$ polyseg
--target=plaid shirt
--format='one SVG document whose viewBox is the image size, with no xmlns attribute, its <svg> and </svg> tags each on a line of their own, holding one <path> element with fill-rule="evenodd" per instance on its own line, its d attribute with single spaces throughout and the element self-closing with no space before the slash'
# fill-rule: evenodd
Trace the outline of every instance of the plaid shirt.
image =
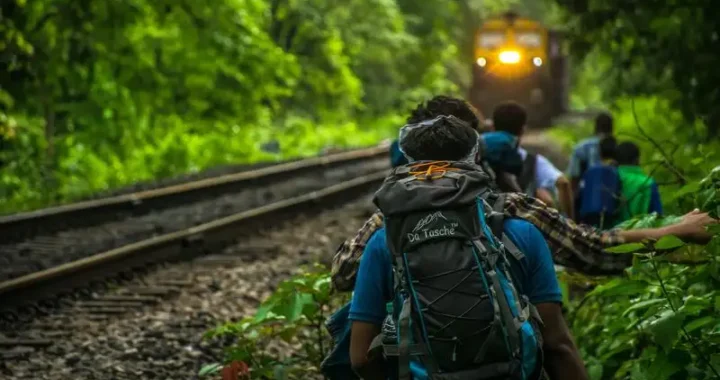
<svg viewBox="0 0 720 380">
<path fill-rule="evenodd" d="M 535 225 L 544 235 L 551 249 L 554 261 L 557 264 L 593 275 L 620 273 L 631 264 L 632 255 L 617 255 L 604 252 L 604 248 L 624 243 L 617 230 L 602 231 L 589 226 L 579 225 L 561 215 L 557 210 L 549 207 L 539 200 L 520 193 L 506 193 L 504 211 L 506 218 L 521 218 Z M 353 291 L 359 263 L 366 244 L 375 231 L 383 226 L 383 218 L 380 211 L 376 211 L 365 223 L 354 238 L 346 241 L 338 248 L 332 263 L 332 282 L 337 291 Z"/>
</svg>

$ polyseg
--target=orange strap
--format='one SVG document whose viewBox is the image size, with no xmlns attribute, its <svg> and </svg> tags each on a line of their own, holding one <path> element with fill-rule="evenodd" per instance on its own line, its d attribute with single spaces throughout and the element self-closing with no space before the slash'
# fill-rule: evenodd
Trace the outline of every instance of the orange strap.
<svg viewBox="0 0 720 380">
<path fill-rule="evenodd" d="M 411 166 L 411 171 L 410 169 L 409 174 L 415 176 L 416 179 L 421 180 L 431 180 L 438 179 L 443 177 L 447 171 L 454 171 L 460 169 L 450 167 L 451 163 L 447 161 L 432 161 Z"/>
</svg>

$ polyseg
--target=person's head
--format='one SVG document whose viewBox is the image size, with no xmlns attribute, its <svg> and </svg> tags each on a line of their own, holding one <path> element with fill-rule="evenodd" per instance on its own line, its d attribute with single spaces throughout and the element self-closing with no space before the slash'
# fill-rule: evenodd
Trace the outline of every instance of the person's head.
<svg viewBox="0 0 720 380">
<path fill-rule="evenodd" d="M 411 128 L 399 143 L 406 155 L 418 161 L 425 160 L 439 160 L 458 161 L 470 155 L 477 142 L 477 132 L 465 122 L 453 116 L 441 116 L 431 121 L 426 120 L 420 121 L 429 125 Z"/>
<path fill-rule="evenodd" d="M 595 134 L 599 136 L 611 136 L 613 133 L 613 121 L 612 116 L 608 113 L 601 113 L 596 117 L 595 122 Z"/>
<path fill-rule="evenodd" d="M 616 158 L 617 142 L 614 136 L 609 136 L 601 139 L 599 143 L 599 152 L 601 160 L 615 160 Z"/>
<path fill-rule="evenodd" d="M 503 131 L 515 136 L 522 137 L 527 119 L 527 114 L 524 108 L 516 102 L 505 102 L 496 107 L 493 112 L 492 118 L 495 131 Z"/>
<path fill-rule="evenodd" d="M 639 147 L 635 144 L 631 142 L 622 142 L 617 146 L 616 155 L 616 159 L 619 165 L 639 165 L 640 161 L 640 151 Z"/>
<path fill-rule="evenodd" d="M 406 122 L 409 124 L 415 124 L 423 121 L 430 120 L 443 115 L 453 116 L 466 123 L 474 130 L 480 131 L 480 124 L 484 121 L 481 113 L 466 101 L 458 98 L 441 95 L 436 96 L 425 102 L 418 105 L 411 113 Z"/>
</svg>

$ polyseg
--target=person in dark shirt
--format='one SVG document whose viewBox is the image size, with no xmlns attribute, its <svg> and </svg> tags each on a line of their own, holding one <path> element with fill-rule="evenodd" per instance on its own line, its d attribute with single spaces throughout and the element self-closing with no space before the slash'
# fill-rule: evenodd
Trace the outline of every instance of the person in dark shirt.
<svg viewBox="0 0 720 380">
<path fill-rule="evenodd" d="M 610 136 L 602 139 L 599 143 L 601 162 L 597 165 L 589 168 L 584 172 L 580 184 L 577 208 L 578 222 L 601 228 L 611 227 L 622 221 L 617 212 L 621 188 L 620 180 L 617 170 L 617 163 L 615 159 L 617 143 L 614 137 Z"/>
</svg>

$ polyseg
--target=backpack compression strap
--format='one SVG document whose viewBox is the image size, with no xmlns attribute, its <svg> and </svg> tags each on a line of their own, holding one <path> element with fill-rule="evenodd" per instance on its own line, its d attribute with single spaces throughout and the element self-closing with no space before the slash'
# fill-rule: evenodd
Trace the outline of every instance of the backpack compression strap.
<svg viewBox="0 0 720 380">
<path fill-rule="evenodd" d="M 521 174 L 518 178 L 518 182 L 520 186 L 522 191 L 532 196 L 534 194 L 530 194 L 534 191 L 535 183 L 535 166 L 536 168 L 537 155 L 532 153 L 528 152 L 526 157 L 523 163 L 523 169 Z"/>
</svg>

